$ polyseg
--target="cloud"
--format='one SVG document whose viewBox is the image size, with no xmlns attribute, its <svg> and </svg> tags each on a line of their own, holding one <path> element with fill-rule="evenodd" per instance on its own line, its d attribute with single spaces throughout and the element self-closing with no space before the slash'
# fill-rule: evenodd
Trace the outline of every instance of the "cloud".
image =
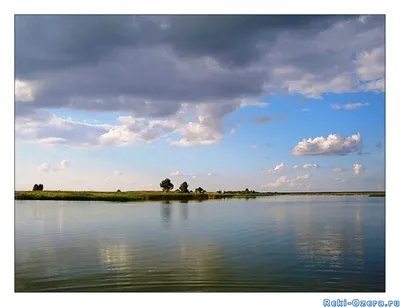
<svg viewBox="0 0 400 307">
<path fill-rule="evenodd" d="M 60 163 L 60 164 L 59 168 L 62 169 L 67 169 L 69 166 L 70 161 L 68 160 L 62 160 Z"/>
<path fill-rule="evenodd" d="M 352 110 L 363 107 L 369 106 L 369 103 L 349 103 L 347 104 L 342 105 L 336 104 L 331 104 L 330 107 L 331 108 L 335 110 L 345 109 L 348 110 Z"/>
<path fill-rule="evenodd" d="M 180 135 L 180 140 L 170 140 L 169 144 L 173 146 L 184 146 L 209 145 L 218 143 L 222 138 L 225 132 L 223 117 L 227 114 L 234 112 L 238 108 L 238 104 L 203 104 L 199 105 L 193 110 L 189 110 L 183 105 L 178 114 L 168 119 L 149 119 L 130 116 L 121 116 L 117 118 L 117 124 L 113 125 L 107 124 L 91 124 L 58 117 L 43 111 L 16 118 L 16 134 L 19 139 L 35 141 L 46 144 L 61 144 L 80 147 L 125 146 L 140 142 L 154 142 L 173 133 Z M 188 119 L 194 115 L 195 119 Z"/>
<path fill-rule="evenodd" d="M 297 177 L 290 179 L 286 176 L 283 176 L 279 177 L 276 181 L 264 184 L 262 187 L 267 188 L 281 188 L 285 189 L 289 188 L 302 189 L 307 189 L 311 188 L 311 185 L 305 185 L 303 182 L 309 179 L 312 176 L 309 174 L 305 174 L 303 175 L 298 175 Z"/>
<path fill-rule="evenodd" d="M 16 15 L 15 32 L 16 117 L 31 118 L 36 111 L 51 109 L 99 112 L 111 111 L 128 112 L 134 122 L 113 127 L 64 121 L 52 134 L 49 123 L 41 119 L 39 140 L 80 146 L 107 145 L 121 146 L 142 141 L 154 141 L 169 133 L 180 133 L 181 139 L 171 141 L 171 145 L 180 146 L 211 145 L 218 143 L 225 135 L 224 118 L 240 108 L 249 106 L 262 107 L 269 106 L 260 99 L 270 94 L 298 94 L 316 98 L 328 93 L 340 93 L 360 91 L 380 91 L 384 89 L 382 74 L 384 63 L 384 15 L 370 16 L 359 21 L 360 16 L 205 16 L 175 16 L 53 15 Z M 185 104 L 197 114 L 185 118 L 187 122 L 175 121 Z M 352 52 L 357 54 L 356 60 L 351 59 Z M 145 128 L 143 134 L 138 126 Z"/>
<path fill-rule="evenodd" d="M 264 187 L 271 188 L 276 188 L 281 186 L 290 182 L 289 179 L 288 180 L 286 176 L 281 176 L 274 182 L 268 183 L 264 185 Z"/>
<path fill-rule="evenodd" d="M 222 138 L 225 132 L 223 121 L 224 116 L 228 115 L 238 109 L 239 104 L 227 103 L 221 103 L 215 104 L 201 104 L 196 107 L 197 116 L 195 120 L 189 122 L 176 130 L 181 134 L 181 139 L 178 141 L 170 141 L 171 145 L 183 147 L 201 145 L 210 145 L 218 143 Z"/>
<path fill-rule="evenodd" d="M 296 181 L 302 180 L 306 180 L 310 178 L 311 176 L 310 174 L 307 174 L 303 175 L 298 175 L 295 179 L 291 180 L 295 182 Z"/>
<path fill-rule="evenodd" d="M 67 140 L 65 138 L 55 137 L 46 137 L 38 140 L 38 143 L 45 144 L 62 144 L 66 142 Z"/>
<path fill-rule="evenodd" d="M 294 170 L 309 169 L 315 169 L 319 167 L 319 165 L 315 164 L 310 164 L 298 165 L 290 166 L 286 165 L 282 162 L 277 165 L 276 165 L 274 169 L 272 169 L 266 170 L 261 172 L 264 174 L 275 174 L 285 172 L 290 172 Z"/>
<path fill-rule="evenodd" d="M 385 49 L 383 45 L 360 53 L 359 54 L 356 61 L 357 68 L 356 71 L 359 77 L 363 80 L 381 80 L 384 78 L 385 70 L 384 62 L 385 54 Z"/>
<path fill-rule="evenodd" d="M 264 174 L 275 174 L 285 171 L 283 170 L 287 170 L 287 168 L 283 162 L 279 163 L 279 164 L 275 166 L 275 168 L 263 171 L 261 172 Z"/>
<path fill-rule="evenodd" d="M 183 174 L 178 170 L 173 172 L 169 175 L 172 176 L 183 176 Z"/>
<path fill-rule="evenodd" d="M 188 178 L 189 176 L 193 179 L 195 179 L 200 176 L 199 174 L 191 173 L 182 173 L 181 171 L 177 170 L 173 172 L 170 175 L 170 176 L 177 177 L 187 176 Z"/>
<path fill-rule="evenodd" d="M 303 108 L 302 111 L 305 112 L 310 112 L 312 111 L 308 108 Z"/>
<path fill-rule="evenodd" d="M 286 114 L 282 114 L 282 115 L 278 117 L 264 116 L 257 117 L 252 120 L 254 124 L 263 124 L 276 120 L 285 120 L 286 118 Z"/>
<path fill-rule="evenodd" d="M 364 167 L 360 164 L 357 163 L 353 165 L 353 169 L 354 173 L 356 176 L 360 174 L 364 169 Z"/>
<path fill-rule="evenodd" d="M 292 151 L 292 155 L 297 156 L 303 156 L 320 155 L 322 156 L 337 155 L 341 156 L 360 151 L 362 148 L 362 141 L 359 133 L 348 137 L 344 137 L 339 134 L 330 134 L 327 138 L 323 137 L 317 137 L 313 139 L 304 139 L 296 145 Z"/>
<path fill-rule="evenodd" d="M 39 89 L 40 85 L 36 82 L 32 81 L 27 81 L 15 79 L 15 102 L 31 102 L 35 100 L 35 98 L 36 94 Z"/>
<path fill-rule="evenodd" d="M 256 145 L 251 145 L 250 147 L 254 149 L 257 149 L 259 147 Z"/>
<path fill-rule="evenodd" d="M 69 166 L 70 161 L 68 160 L 62 160 L 59 164 L 59 166 L 57 167 L 53 167 L 48 163 L 43 163 L 38 166 L 37 170 L 40 172 L 55 172 L 67 169 Z"/>
<path fill-rule="evenodd" d="M 262 107 L 260 108 L 268 107 L 270 104 L 266 102 L 263 102 L 255 100 L 242 100 L 240 104 L 240 106 L 241 108 L 250 106 L 257 107 Z"/>
<path fill-rule="evenodd" d="M 299 165 L 295 165 L 291 168 L 296 169 L 315 169 L 319 167 L 319 165 L 318 165 L 314 163 L 315 164 L 309 164 Z"/>
<path fill-rule="evenodd" d="M 253 123 L 260 124 L 268 123 L 269 122 L 273 120 L 273 118 L 269 116 L 261 116 L 253 119 Z"/>
<path fill-rule="evenodd" d="M 15 130 L 17 138 L 24 140 L 36 141 L 40 143 L 51 144 L 69 144 L 67 145 L 86 147 L 99 145 L 99 138 L 113 127 L 112 125 L 97 125 L 77 122 L 70 119 L 60 118 L 46 112 L 40 112 L 30 115 L 32 116 L 17 117 L 15 121 Z"/>
<path fill-rule="evenodd" d="M 332 169 L 334 170 L 332 171 L 337 172 L 341 172 L 343 169 L 339 167 L 336 167 Z"/>
<path fill-rule="evenodd" d="M 364 90 L 368 92 L 368 91 L 375 92 L 381 92 L 385 91 L 385 80 L 383 79 L 378 79 L 380 80 L 375 80 L 368 82 L 364 85 Z"/>
<path fill-rule="evenodd" d="M 45 163 L 42 164 L 38 166 L 38 171 L 43 172 L 48 172 L 52 170 L 51 166 L 49 165 L 51 164 Z"/>
<path fill-rule="evenodd" d="M 115 171 L 114 174 L 116 176 L 122 176 L 123 173 L 120 171 Z"/>
</svg>

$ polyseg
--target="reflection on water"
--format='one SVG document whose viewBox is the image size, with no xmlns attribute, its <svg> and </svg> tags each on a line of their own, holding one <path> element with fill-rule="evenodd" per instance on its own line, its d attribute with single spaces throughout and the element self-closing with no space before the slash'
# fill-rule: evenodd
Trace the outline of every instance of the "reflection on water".
<svg viewBox="0 0 400 307">
<path fill-rule="evenodd" d="M 187 220 L 188 218 L 188 206 L 187 201 L 180 204 L 180 211 L 183 218 L 183 219 Z"/>
<path fill-rule="evenodd" d="M 16 225 L 15 283 L 16 291 L 250 291 L 351 291 L 385 291 L 384 204 L 383 199 L 359 198 L 299 198 L 289 197 L 251 200 L 208 201 L 200 204 L 196 202 L 171 202 L 135 204 L 60 202 L 16 202 Z"/>
<path fill-rule="evenodd" d="M 168 228 L 170 225 L 171 221 L 171 217 L 172 211 L 170 201 L 163 201 L 161 207 L 161 215 L 163 223 L 164 226 Z"/>
</svg>

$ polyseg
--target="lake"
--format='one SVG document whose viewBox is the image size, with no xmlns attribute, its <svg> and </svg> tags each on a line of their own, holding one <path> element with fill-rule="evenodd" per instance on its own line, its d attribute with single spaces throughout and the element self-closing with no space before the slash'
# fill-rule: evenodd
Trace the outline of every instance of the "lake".
<svg viewBox="0 0 400 307">
<path fill-rule="evenodd" d="M 352 292 L 385 292 L 385 199 L 377 197 L 263 197 L 255 199 L 237 199 L 162 203 L 158 202 L 130 203 L 48 201 L 15 201 L 15 292 L 41 291 L 72 292 L 102 291 L 159 292 L 172 291 L 204 292 L 209 291 L 238 292 Z"/>
</svg>

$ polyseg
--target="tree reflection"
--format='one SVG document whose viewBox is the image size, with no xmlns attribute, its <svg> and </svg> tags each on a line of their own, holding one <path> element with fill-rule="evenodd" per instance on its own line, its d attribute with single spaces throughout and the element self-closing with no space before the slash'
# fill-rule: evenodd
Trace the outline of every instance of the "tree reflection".
<svg viewBox="0 0 400 307">
<path fill-rule="evenodd" d="M 163 201 L 160 208 L 161 216 L 163 223 L 164 226 L 168 228 L 170 227 L 171 222 L 172 208 L 170 202 L 171 201 Z"/>
<path fill-rule="evenodd" d="M 185 221 L 186 220 L 188 219 L 188 206 L 187 202 L 180 204 L 180 210 L 181 214 Z"/>
</svg>

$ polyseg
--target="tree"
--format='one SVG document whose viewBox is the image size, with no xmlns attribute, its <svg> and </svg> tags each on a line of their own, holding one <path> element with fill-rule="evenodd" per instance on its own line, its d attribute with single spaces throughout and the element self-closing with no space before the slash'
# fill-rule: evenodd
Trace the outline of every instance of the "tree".
<svg viewBox="0 0 400 307">
<path fill-rule="evenodd" d="M 249 189 L 247 187 L 245 190 L 245 193 L 249 193 Z"/>
<path fill-rule="evenodd" d="M 215 193 L 221 194 L 222 192 L 223 191 L 219 190 Z"/>
<path fill-rule="evenodd" d="M 160 184 L 160 186 L 163 190 L 164 191 L 168 192 L 169 191 L 173 189 L 174 187 L 174 186 L 169 178 L 167 178 L 163 180 Z"/>
<path fill-rule="evenodd" d="M 35 184 L 33 188 L 33 191 L 43 191 L 43 184 Z"/>
<path fill-rule="evenodd" d="M 181 192 L 185 193 L 189 193 L 188 186 L 189 186 L 187 182 L 186 181 L 182 183 L 179 188 Z"/>
<path fill-rule="evenodd" d="M 203 188 L 199 187 L 195 189 L 195 192 L 198 193 L 204 193 L 205 191 Z"/>
</svg>

